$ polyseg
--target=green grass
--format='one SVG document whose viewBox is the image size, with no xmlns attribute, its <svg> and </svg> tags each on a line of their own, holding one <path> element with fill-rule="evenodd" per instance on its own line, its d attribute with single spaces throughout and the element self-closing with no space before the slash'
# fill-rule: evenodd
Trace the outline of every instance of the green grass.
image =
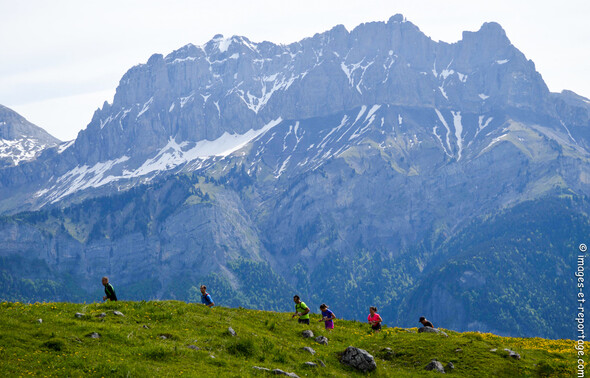
<svg viewBox="0 0 590 378">
<path fill-rule="evenodd" d="M 66 376 L 115 377 L 218 376 L 222 377 L 267 376 L 272 374 L 252 369 L 257 366 L 294 372 L 300 376 L 340 377 L 363 375 L 339 363 L 339 353 L 351 345 L 367 350 L 376 358 L 377 370 L 367 375 L 405 377 L 434 375 L 423 368 L 435 357 L 445 365 L 450 361 L 456 366 L 451 375 L 468 377 L 575 376 L 576 357 L 572 340 L 554 340 L 499 337 L 491 334 L 448 332 L 449 338 L 434 334 L 417 334 L 415 329 L 385 328 L 379 333 L 370 333 L 368 324 L 336 319 L 336 328 L 331 332 L 325 331 L 318 315 L 312 315 L 312 325 L 306 326 L 291 320 L 291 314 L 219 307 L 210 309 L 200 305 L 174 301 L 144 301 L 97 304 L 49 303 L 28 304 L 1 302 L 0 308 L 0 373 L 4 376 Z M 311 329 L 316 335 L 326 335 L 330 341 L 327 347 L 300 336 L 303 329 Z M 322 360 L 327 367 L 310 368 L 303 366 L 304 362 Z M 503 348 L 509 348 L 521 354 L 521 361 L 509 358 Z M 318 353 L 314 356 L 303 350 L 303 346 L 310 346 Z M 228 331 L 229 325 L 238 333 L 233 338 Z M 94 331 L 101 335 L 99 339 L 87 337 Z M 120 310 L 125 317 L 114 316 L 113 310 Z M 382 351 L 387 346 L 394 352 L 389 355 Z M 83 318 L 75 318 L 75 312 L 85 313 Z M 188 345 L 196 345 L 200 350 L 189 349 Z M 96 316 L 104 312 L 108 315 L 102 319 Z"/>
</svg>

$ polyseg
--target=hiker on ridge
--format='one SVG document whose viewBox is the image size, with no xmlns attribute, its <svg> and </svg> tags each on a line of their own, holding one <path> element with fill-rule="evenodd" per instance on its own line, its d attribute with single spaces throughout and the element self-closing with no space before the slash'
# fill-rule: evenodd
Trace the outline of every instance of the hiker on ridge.
<svg viewBox="0 0 590 378">
<path fill-rule="evenodd" d="M 105 296 L 103 296 L 103 301 L 107 300 L 107 299 L 111 301 L 117 301 L 117 297 L 113 286 L 109 283 L 109 279 L 105 276 L 106 277 L 102 277 L 102 283 L 105 288 Z"/>
<path fill-rule="evenodd" d="M 325 329 L 329 331 L 330 331 L 335 328 L 334 327 L 334 323 L 333 321 L 336 317 L 334 313 L 330 310 L 326 304 L 321 304 L 320 307 L 322 318 L 320 322 L 324 321 L 325 323 Z"/>
<path fill-rule="evenodd" d="M 292 317 L 299 316 L 298 323 L 301 323 L 309 325 L 310 323 L 310 319 L 309 314 L 310 310 L 306 304 L 299 299 L 301 298 L 297 295 L 296 294 L 293 298 L 293 299 L 296 305 L 295 306 L 295 313 Z"/>
<path fill-rule="evenodd" d="M 378 332 L 381 330 L 381 325 L 382 319 L 380 316 L 377 312 L 377 308 L 375 306 L 371 306 L 370 309 L 370 313 L 368 316 L 368 321 L 373 331 Z"/>
<path fill-rule="evenodd" d="M 421 318 L 420 316 L 419 322 L 425 327 L 429 327 L 434 328 L 433 324 L 429 321 L 423 316 Z"/>
<path fill-rule="evenodd" d="M 212 307 L 215 305 L 210 295 L 206 291 L 206 287 L 205 285 L 201 285 L 200 290 L 202 294 L 201 300 L 202 304 L 203 304 L 208 307 Z"/>
</svg>

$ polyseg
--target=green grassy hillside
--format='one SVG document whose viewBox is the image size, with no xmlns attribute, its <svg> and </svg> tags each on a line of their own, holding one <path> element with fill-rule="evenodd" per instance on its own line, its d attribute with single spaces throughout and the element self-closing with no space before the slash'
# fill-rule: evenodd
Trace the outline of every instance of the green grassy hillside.
<svg viewBox="0 0 590 378">
<path fill-rule="evenodd" d="M 365 349 L 375 357 L 377 368 L 370 376 L 423 376 L 439 374 L 424 369 L 431 359 L 437 359 L 445 365 L 452 361 L 455 367 L 450 373 L 456 376 L 482 377 L 549 376 L 571 376 L 575 375 L 576 359 L 573 341 L 498 337 L 490 334 L 448 332 L 448 337 L 436 334 L 417 334 L 417 330 L 385 327 L 381 333 L 371 333 L 366 323 L 336 319 L 336 328 L 331 333 L 325 330 L 316 313 L 310 326 L 302 325 L 291 319 L 291 314 L 219 307 L 210 309 L 201 305 L 172 301 L 124 302 L 100 304 L 46 303 L 25 304 L 4 302 L 0 303 L 0 369 L 1 376 L 130 376 L 134 377 L 193 376 L 271 376 L 268 372 L 256 370 L 254 366 L 293 372 L 299 376 L 359 376 L 363 375 L 339 362 L 339 354 L 350 345 Z M 302 337 L 301 332 L 310 328 L 316 336 L 325 335 L 330 340 L 327 346 Z M 512 349 L 521 355 L 520 361 L 510 357 L 504 348 Z M 319 363 L 320 359 L 326 367 L 308 367 L 303 364 L 308 361 Z M 314 356 L 301 348 L 310 346 L 317 352 Z M 237 336 L 231 336 L 227 329 L 231 326 L 237 332 Z M 94 331 L 100 335 L 98 339 L 89 337 Z M 121 311 L 125 316 L 114 315 L 113 310 Z M 384 353 L 383 348 L 391 348 L 392 352 Z M 78 312 L 85 314 L 79 318 L 74 315 Z M 199 350 L 190 349 L 195 345 Z"/>
</svg>

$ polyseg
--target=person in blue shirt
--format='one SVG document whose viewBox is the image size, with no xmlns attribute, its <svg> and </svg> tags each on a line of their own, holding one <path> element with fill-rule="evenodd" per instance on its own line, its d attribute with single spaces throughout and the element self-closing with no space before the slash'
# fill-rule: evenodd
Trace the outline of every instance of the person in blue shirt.
<svg viewBox="0 0 590 378">
<path fill-rule="evenodd" d="M 208 307 L 213 307 L 214 305 L 214 303 L 210 295 L 206 291 L 206 287 L 205 285 L 201 285 L 200 290 L 202 294 L 201 300 L 202 304 L 206 305 Z"/>
</svg>

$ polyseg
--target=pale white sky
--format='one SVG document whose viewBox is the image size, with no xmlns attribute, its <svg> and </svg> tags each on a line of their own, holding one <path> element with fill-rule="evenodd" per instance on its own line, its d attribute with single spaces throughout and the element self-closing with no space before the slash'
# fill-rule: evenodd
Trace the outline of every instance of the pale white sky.
<svg viewBox="0 0 590 378">
<path fill-rule="evenodd" d="M 93 112 L 106 100 L 111 102 L 117 85 L 123 74 L 134 65 L 145 62 L 154 53 L 168 54 L 188 43 L 203 44 L 219 33 L 225 36 L 242 35 L 255 42 L 266 40 L 276 43 L 291 43 L 342 23 L 349 31 L 362 22 L 387 21 L 393 14 L 400 13 L 435 41 L 456 42 L 464 30 L 475 31 L 486 21 L 495 21 L 501 24 L 513 44 L 535 63 L 551 91 L 558 92 L 566 88 L 590 98 L 590 0 L 570 0 L 558 3 L 553 0 L 500 0 L 492 1 L 454 0 L 415 0 L 311 1 L 251 0 L 247 1 L 131 0 L 51 0 L 0 0 L 0 104 L 10 107 L 63 141 L 73 139 L 91 120 Z"/>
</svg>

